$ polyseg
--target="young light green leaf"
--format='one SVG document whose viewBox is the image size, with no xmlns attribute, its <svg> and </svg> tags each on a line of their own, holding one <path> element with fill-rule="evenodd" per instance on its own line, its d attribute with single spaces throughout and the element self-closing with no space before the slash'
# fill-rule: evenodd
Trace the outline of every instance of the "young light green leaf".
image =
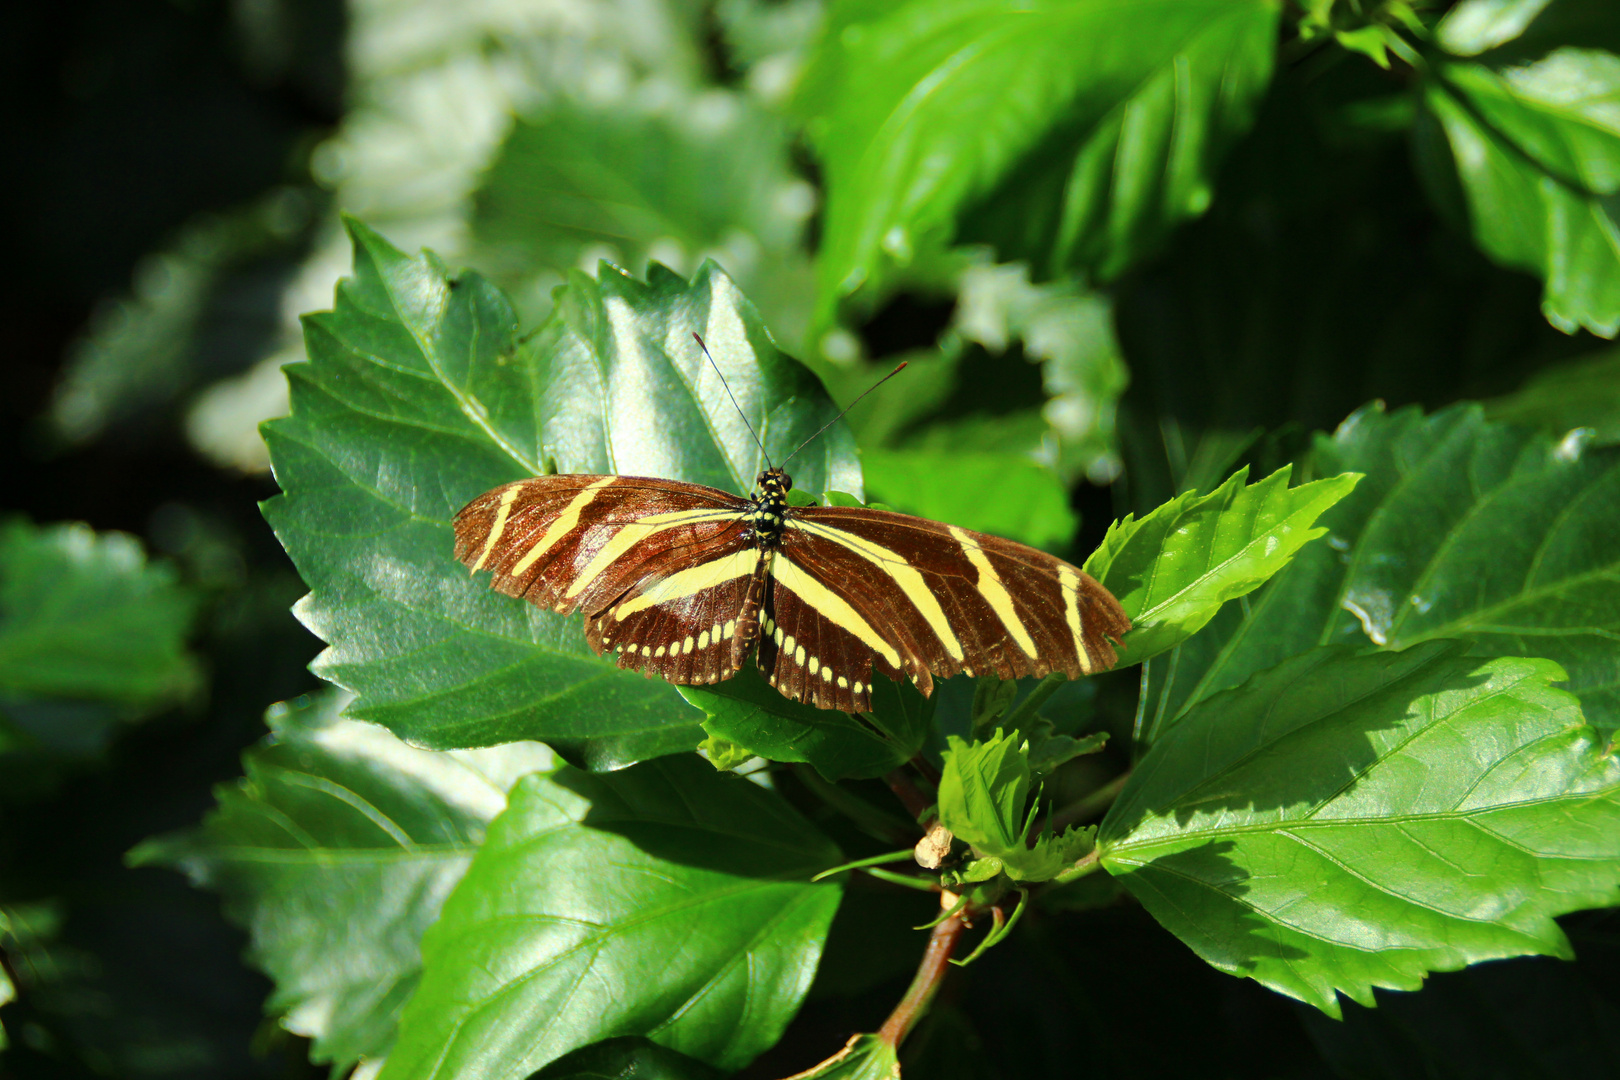
<svg viewBox="0 0 1620 1080">
<path fill-rule="evenodd" d="M 1433 642 L 1398 652 L 1356 653 L 1341 646 L 1317 647 L 1200 704 L 1154 744 L 1105 820 L 1098 839 L 1102 861 L 1164 925 L 1212 964 L 1339 1015 L 1338 993 L 1372 1006 L 1374 988 L 1417 989 L 1427 972 L 1449 970 L 1491 958 L 1535 954 L 1569 957 L 1571 948 L 1553 917 L 1620 899 L 1620 761 L 1606 752 L 1571 694 L 1551 687 L 1565 676 L 1555 663 L 1541 659 L 1468 657 L 1455 643 Z"/>
<path fill-rule="evenodd" d="M 826 169 L 829 197 L 818 275 L 820 320 L 827 320 L 840 299 L 863 287 L 879 293 L 896 271 L 958 239 L 988 239 L 1005 259 L 1026 259 L 1044 277 L 1072 267 L 1107 279 L 1118 274 L 1185 217 L 1201 213 L 1209 202 L 1215 166 L 1232 140 L 1247 128 L 1271 74 L 1279 5 L 1267 0 L 1143 0 L 1125 7 L 1102 0 L 1047 0 L 1017 10 L 989 0 L 907 0 L 898 4 L 837 7 L 806 80 L 799 104 Z"/>
<path fill-rule="evenodd" d="M 637 1035 L 726 1070 L 739 1068 L 776 1041 L 808 988 L 841 891 L 834 882 L 810 883 L 813 874 L 840 861 L 839 852 L 778 796 L 758 785 L 717 771 L 694 755 L 681 755 L 598 776 L 568 769 L 523 780 L 437 922 L 423 940 L 424 976 L 401 1022 L 401 1035 L 382 1073 L 384 1080 L 414 1080 L 473 1075 L 492 1080 L 519 1080 L 575 1049 L 613 1036 Z"/>
<path fill-rule="evenodd" d="M 198 685 L 199 672 L 184 643 L 196 602 L 165 563 L 148 563 L 138 540 L 120 532 L 97 533 L 82 524 L 35 526 L 19 519 L 0 524 L 0 701 L 18 705 L 43 698 L 105 705 L 122 715 L 138 715 L 174 702 Z"/>
<path fill-rule="evenodd" d="M 1615 202 L 1620 184 L 1620 113 L 1613 104 L 1620 98 L 1620 57 L 1596 51 L 1559 50 L 1533 66 L 1502 74 L 1479 64 L 1454 62 L 1438 65 L 1424 92 L 1424 103 L 1449 144 L 1452 174 L 1438 175 L 1435 185 L 1446 191 L 1460 184 L 1475 241 L 1492 259 L 1546 279 L 1542 310 L 1550 322 L 1569 333 L 1581 327 L 1608 338 L 1620 330 L 1620 223 Z"/>
<path fill-rule="evenodd" d="M 861 453 L 868 492 L 901 512 L 946 522 L 1048 549 L 1062 548 L 1071 539 L 1079 521 L 1069 506 L 1067 489 L 1051 470 L 1026 456 L 1009 453 L 867 449 Z"/>
<path fill-rule="evenodd" d="M 682 697 L 707 714 L 702 727 L 709 734 L 772 761 L 809 763 L 829 781 L 879 777 L 909 760 L 920 751 L 929 734 L 932 704 L 908 684 L 881 680 L 872 687 L 872 712 L 858 718 L 850 714 L 818 709 L 785 698 L 750 666 L 724 682 L 707 686 L 679 687 Z"/>
<path fill-rule="evenodd" d="M 703 738 L 692 712 L 669 685 L 619 670 L 587 649 L 578 617 L 562 617 L 492 591 L 453 559 L 450 518 L 466 501 L 498 484 L 554 469 L 662 476 L 746 492 L 763 460 L 741 416 L 691 335 L 701 331 L 743 410 L 777 461 L 837 414 L 810 372 L 776 350 L 754 310 L 718 268 L 705 264 L 690 283 L 656 266 L 646 285 L 606 267 L 599 282 L 574 273 L 546 323 L 520 342 L 507 300 L 476 274 L 451 275 L 430 256 L 409 258 L 353 222 L 356 274 L 340 286 L 335 310 L 306 320 L 310 363 L 289 366 L 293 415 L 267 425 L 266 436 L 283 494 L 267 503 L 265 512 L 311 589 L 297 613 L 330 646 L 315 664 L 318 674 L 357 693 L 348 715 L 381 723 L 417 745 L 445 749 L 540 737 L 601 768 L 691 747 Z M 847 428 L 837 425 L 795 459 L 795 477 L 803 487 L 860 489 L 858 469 Z"/>
<path fill-rule="evenodd" d="M 146 841 L 129 854 L 131 865 L 166 865 L 184 871 L 196 884 L 223 894 L 227 915 L 250 933 L 250 960 L 276 983 L 266 1006 L 288 1030 L 313 1040 L 312 1060 L 342 1069 L 389 1052 L 400 1013 L 421 974 L 420 939 L 482 842 L 486 825 L 505 807 L 507 789 L 521 775 L 554 765 L 552 753 L 535 742 L 447 753 L 416 750 L 375 725 L 339 719 L 343 697 L 331 691 L 316 702 L 276 707 L 267 716 L 273 735 L 245 756 L 245 779 L 217 789 L 219 804 L 198 829 Z"/>
<path fill-rule="evenodd" d="M 797 1074 L 789 1080 L 897 1080 L 900 1074 L 900 1066 L 895 1047 L 878 1035 L 864 1034 L 852 1037 L 838 1053 L 809 1070 Z"/>
<path fill-rule="evenodd" d="M 982 863 L 999 863 L 990 868 L 1021 881 L 1047 881 L 1091 849 L 1094 829 L 1071 829 L 1060 835 L 1043 835 L 1031 847 L 1026 841 L 1032 821 L 1027 805 L 1034 785 L 1028 743 L 1019 732 L 997 732 L 988 739 L 969 743 L 956 736 L 949 737 L 938 793 L 939 821 L 959 839 L 971 845 Z M 987 874 L 962 880 L 982 880 Z"/>
<path fill-rule="evenodd" d="M 1206 496 L 1190 490 L 1138 520 L 1132 515 L 1114 523 L 1084 567 L 1118 598 L 1133 622 L 1121 649 L 1120 666 L 1139 662 L 1168 650 L 1200 630 L 1226 602 L 1253 591 L 1284 567 L 1301 547 L 1327 530 L 1312 527 L 1320 515 L 1354 488 L 1358 478 L 1351 474 L 1334 476 L 1289 489 L 1290 466 L 1286 466 L 1256 484 L 1245 486 L 1246 467 Z"/>
<path fill-rule="evenodd" d="M 1319 474 L 1352 470 L 1366 474 L 1354 492 L 1321 518 L 1329 537 L 1308 547 L 1251 602 L 1221 618 L 1167 659 L 1162 684 L 1145 703 L 1144 733 L 1149 737 L 1200 700 L 1321 643 L 1372 642 L 1397 649 L 1431 639 L 1465 638 L 1480 655 L 1539 655 L 1557 661 L 1570 676 L 1569 689 L 1580 696 L 1588 721 L 1605 733 L 1620 727 L 1620 662 L 1613 644 L 1620 622 L 1620 474 L 1620 452 L 1587 449 L 1578 437 L 1556 441 L 1539 432 L 1485 421 L 1478 406 L 1469 404 L 1426 417 L 1414 407 L 1387 415 L 1379 405 L 1360 410 L 1313 448 L 1313 467 Z"/>
<path fill-rule="evenodd" d="M 1025 832 L 1025 809 L 1031 789 L 1026 747 L 1019 732 L 1005 733 L 998 731 L 986 740 L 970 742 L 950 735 L 938 789 L 939 821 L 960 839 L 974 846 L 983 855 L 996 855 L 1022 845 Z"/>
</svg>

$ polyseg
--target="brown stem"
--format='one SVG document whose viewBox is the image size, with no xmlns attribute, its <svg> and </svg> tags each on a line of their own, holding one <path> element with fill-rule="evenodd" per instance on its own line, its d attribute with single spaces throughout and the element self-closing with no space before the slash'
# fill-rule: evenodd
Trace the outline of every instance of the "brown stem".
<svg viewBox="0 0 1620 1080">
<path fill-rule="evenodd" d="M 895 1050 L 926 1012 L 950 967 L 949 961 L 965 925 L 959 915 L 953 915 L 940 922 L 933 930 L 916 974 L 905 995 L 890 1015 L 878 1033 L 878 1037 Z"/>
<path fill-rule="evenodd" d="M 910 814 L 926 827 L 928 823 L 923 821 L 923 816 L 933 807 L 933 801 L 923 793 L 912 776 L 904 768 L 889 771 L 884 777 L 885 781 Z"/>
</svg>

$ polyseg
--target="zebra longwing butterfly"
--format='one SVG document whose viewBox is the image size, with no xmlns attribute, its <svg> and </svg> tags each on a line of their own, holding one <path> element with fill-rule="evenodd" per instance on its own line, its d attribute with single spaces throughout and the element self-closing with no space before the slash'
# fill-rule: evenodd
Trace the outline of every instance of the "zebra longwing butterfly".
<svg viewBox="0 0 1620 1080">
<path fill-rule="evenodd" d="M 491 570 L 495 589 L 565 614 L 584 610 L 587 642 L 597 654 L 616 653 L 618 666 L 687 686 L 729 679 L 754 655 L 770 683 L 786 697 L 825 709 L 869 712 L 872 671 L 893 679 L 910 678 L 926 696 L 936 675 L 1042 676 L 1055 671 L 1075 678 L 1113 665 L 1113 646 L 1131 624 L 1105 587 L 1069 563 L 1019 543 L 934 521 L 866 507 L 790 506 L 791 477 L 781 467 L 760 472 L 750 498 L 695 484 L 646 477 L 568 474 L 543 476 L 499 486 L 471 501 L 455 517 L 456 557 L 475 570 Z"/>
</svg>

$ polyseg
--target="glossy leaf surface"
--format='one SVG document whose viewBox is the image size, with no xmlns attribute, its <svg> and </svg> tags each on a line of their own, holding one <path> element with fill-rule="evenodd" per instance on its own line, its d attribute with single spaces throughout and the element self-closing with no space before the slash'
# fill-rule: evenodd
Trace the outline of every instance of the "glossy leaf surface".
<svg viewBox="0 0 1620 1080">
<path fill-rule="evenodd" d="M 1246 467 L 1206 496 L 1190 490 L 1138 519 L 1131 515 L 1113 524 L 1099 549 L 1087 560 L 1085 569 L 1116 595 L 1132 621 L 1119 662 L 1122 667 L 1162 653 L 1194 634 L 1212 619 L 1222 604 L 1253 591 L 1283 568 L 1302 547 L 1327 530 L 1314 526 L 1317 518 L 1356 487 L 1356 475 L 1337 475 L 1289 489 L 1290 466 L 1252 485 L 1245 485 Z"/>
<path fill-rule="evenodd" d="M 388 1053 L 402 1009 L 421 975 L 420 939 L 482 842 L 487 824 L 505 807 L 507 790 L 519 776 L 554 764 L 550 751 L 536 743 L 518 743 L 481 750 L 440 753 L 413 749 L 375 725 L 337 718 L 342 696 L 330 692 L 324 701 L 271 710 L 272 736 L 245 756 L 246 778 L 217 788 L 218 806 L 194 831 L 146 841 L 129 858 L 134 865 L 164 864 L 182 870 L 198 885 L 222 893 L 228 916 L 250 933 L 250 960 L 276 982 L 266 1007 L 289 1030 L 313 1040 L 312 1059 L 341 1068 Z"/>
<path fill-rule="evenodd" d="M 1015 7 L 991 0 L 915 1 L 837 9 L 802 90 L 801 106 L 810 116 L 809 132 L 825 164 L 829 197 L 818 285 L 824 318 L 839 299 L 863 287 L 879 291 L 895 271 L 963 236 L 991 241 L 1004 257 L 1026 259 L 1045 277 L 1067 267 L 1112 278 L 1147 250 L 1179 219 L 1202 212 L 1209 200 L 1214 166 L 1231 140 L 1246 127 L 1271 74 L 1277 6 L 1267 0 L 1154 0 L 1123 6 L 1099 0 L 1053 0 Z"/>
<path fill-rule="evenodd" d="M 449 1076 L 520 1080 L 562 1055 L 605 1038 L 637 1035 L 722 1068 L 737 1069 L 775 1042 L 808 988 L 841 891 L 835 882 L 810 883 L 811 876 L 840 862 L 837 850 L 775 794 L 746 780 L 719 773 L 694 755 L 681 755 L 598 776 L 568 769 L 523 780 L 423 945 L 425 975 L 402 1021 L 402 1035 L 383 1072 L 384 1080 L 421 1080 Z"/>
<path fill-rule="evenodd" d="M 1330 535 L 1306 549 L 1264 590 L 1163 661 L 1169 688 L 1155 694 L 1146 713 L 1148 731 L 1170 723 L 1193 703 L 1318 644 L 1368 642 L 1399 649 L 1430 639 L 1463 638 L 1480 654 L 1544 656 L 1562 664 L 1591 724 L 1606 733 L 1620 726 L 1620 660 L 1612 643 L 1620 620 L 1620 469 L 1620 453 L 1585 448 L 1579 439 L 1554 440 L 1532 430 L 1484 421 L 1477 406 L 1461 406 L 1427 417 L 1414 408 L 1388 414 L 1374 406 L 1360 411 L 1315 446 L 1312 466 L 1319 472 L 1357 471 L 1366 475 L 1351 495 L 1322 516 Z"/>
<path fill-rule="evenodd" d="M 1071 538 L 1079 522 L 1068 504 L 1068 492 L 1055 473 L 1028 457 L 1011 453 L 868 449 L 861 453 L 866 482 L 871 497 L 901 512 L 946 522 L 1050 550 L 1060 550 Z"/>
<path fill-rule="evenodd" d="M 761 463 L 759 450 L 691 333 L 702 332 L 750 421 L 778 461 L 837 412 L 809 372 L 776 350 L 751 307 L 719 269 L 707 265 L 689 283 L 658 267 L 647 285 L 605 268 L 601 282 L 574 273 L 548 321 L 521 342 L 507 300 L 475 274 L 451 274 L 427 254 L 411 259 L 356 223 L 356 274 L 340 286 L 335 311 L 307 319 L 308 364 L 290 366 L 293 414 L 266 427 L 282 495 L 266 504 L 266 514 L 312 590 L 297 613 L 330 646 L 315 664 L 318 674 L 357 693 L 348 715 L 381 723 L 420 746 L 452 749 L 534 737 L 572 748 L 569 752 L 602 768 L 692 747 L 703 738 L 694 715 L 671 686 L 621 671 L 587 650 L 579 616 L 563 617 L 493 592 L 452 558 L 451 516 L 468 500 L 496 485 L 548 470 L 662 476 L 747 492 Z M 847 429 L 836 425 L 794 460 L 799 487 L 859 490 L 859 475 Z"/>
<path fill-rule="evenodd" d="M 1397 652 L 1355 653 L 1344 647 L 1315 648 L 1201 703 L 1155 743 L 1101 826 L 1101 860 L 1165 926 L 1212 964 L 1338 1015 L 1338 993 L 1370 1005 L 1374 987 L 1417 989 L 1425 974 L 1499 957 L 1534 954 L 1569 957 L 1571 948 L 1553 916 L 1620 900 L 1620 764 L 1583 720 L 1575 697 L 1550 685 L 1564 678 L 1556 663 L 1540 659 L 1470 657 L 1455 643 L 1436 642 Z"/>
</svg>

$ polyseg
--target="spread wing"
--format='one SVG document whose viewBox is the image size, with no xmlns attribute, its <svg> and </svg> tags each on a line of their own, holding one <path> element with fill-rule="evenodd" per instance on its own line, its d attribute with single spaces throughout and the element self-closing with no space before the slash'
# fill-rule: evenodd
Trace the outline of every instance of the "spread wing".
<svg viewBox="0 0 1620 1080">
<path fill-rule="evenodd" d="M 587 641 L 596 653 L 617 652 L 619 665 L 682 684 L 711 682 L 731 676 L 742 665 L 756 634 L 763 566 L 744 519 L 748 502 L 718 489 L 654 478 L 563 474 L 520 481 L 491 490 L 465 506 L 455 517 L 456 557 L 475 570 L 490 570 L 494 588 L 562 613 L 585 611 Z"/>
<path fill-rule="evenodd" d="M 779 548 L 769 565 L 759 663 L 780 693 L 822 708 L 867 712 L 872 669 L 890 678 L 911 678 L 926 695 L 932 691 L 932 676 L 994 674 L 1005 679 L 1061 672 L 1073 678 L 1112 666 L 1116 657 L 1113 645 L 1131 626 L 1118 602 L 1100 584 L 1069 563 L 1022 544 L 926 519 L 866 508 L 814 507 L 792 510 Z"/>
</svg>

